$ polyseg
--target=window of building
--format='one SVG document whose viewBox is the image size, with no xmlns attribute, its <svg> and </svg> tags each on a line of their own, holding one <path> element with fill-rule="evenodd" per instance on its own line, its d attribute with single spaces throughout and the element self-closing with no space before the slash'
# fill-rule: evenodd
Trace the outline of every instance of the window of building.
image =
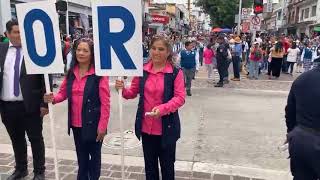
<svg viewBox="0 0 320 180">
<path fill-rule="evenodd" d="M 304 12 L 305 12 L 304 8 L 301 12 L 300 17 L 300 21 L 303 21 L 304 17 Z"/>
<path fill-rule="evenodd" d="M 295 20 L 295 11 L 293 11 L 291 17 L 291 21 L 294 22 Z"/>
<path fill-rule="evenodd" d="M 309 8 L 307 8 L 306 10 L 305 8 L 305 13 L 304 17 L 305 19 L 309 18 Z"/>
<path fill-rule="evenodd" d="M 277 14 L 277 19 L 280 20 L 281 18 L 281 12 L 280 10 Z"/>
<path fill-rule="evenodd" d="M 316 16 L 317 6 L 316 5 L 312 6 L 312 8 L 311 17 L 315 17 Z"/>
</svg>

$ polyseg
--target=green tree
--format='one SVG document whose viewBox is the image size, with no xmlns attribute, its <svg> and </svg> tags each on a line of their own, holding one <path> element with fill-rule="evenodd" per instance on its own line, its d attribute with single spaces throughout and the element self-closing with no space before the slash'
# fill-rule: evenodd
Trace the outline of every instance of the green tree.
<svg viewBox="0 0 320 180">
<path fill-rule="evenodd" d="M 214 27 L 228 27 L 230 28 L 234 26 L 234 23 L 235 15 L 238 14 L 239 8 L 239 0 L 196 0 L 195 5 L 202 8 L 203 9 L 205 13 L 209 14 L 211 21 L 211 25 Z M 254 0 L 243 0 L 242 6 L 243 8 L 252 7 L 253 1 Z"/>
</svg>

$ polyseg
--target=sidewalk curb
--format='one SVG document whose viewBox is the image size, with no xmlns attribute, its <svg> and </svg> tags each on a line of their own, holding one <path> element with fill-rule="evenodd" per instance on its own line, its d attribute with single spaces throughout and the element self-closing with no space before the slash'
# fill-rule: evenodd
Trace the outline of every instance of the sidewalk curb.
<svg viewBox="0 0 320 180">
<path fill-rule="evenodd" d="M 217 164 L 201 162 L 195 162 L 193 168 L 192 167 L 193 162 L 185 161 L 176 161 L 175 165 L 176 171 L 199 172 L 207 173 L 211 174 L 211 179 L 216 174 L 224 174 L 232 176 L 243 176 L 250 177 L 259 178 L 267 180 L 288 180 L 292 179 L 290 172 L 286 171 L 269 170 L 257 168 L 246 167 L 240 166 L 236 166 L 221 164 Z M 69 150 L 57 150 L 58 158 L 60 160 L 71 160 L 76 161 L 76 155 L 75 151 Z M 142 157 L 125 156 L 125 166 L 139 166 L 144 167 L 144 161 Z M 121 155 L 102 154 L 102 162 L 117 165 L 121 164 Z M 12 148 L 10 144 L 0 144 L 0 153 L 13 154 Z M 53 153 L 53 149 L 46 148 L 46 156 L 52 159 L 54 155 Z M 28 154 L 31 155 L 31 150 L 28 146 Z"/>
</svg>

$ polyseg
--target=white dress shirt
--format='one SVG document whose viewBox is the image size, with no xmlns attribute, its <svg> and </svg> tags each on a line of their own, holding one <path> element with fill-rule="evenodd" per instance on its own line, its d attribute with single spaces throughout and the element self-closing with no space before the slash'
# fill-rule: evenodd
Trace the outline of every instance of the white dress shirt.
<svg viewBox="0 0 320 180">
<path fill-rule="evenodd" d="M 2 87 L 1 96 L 1 100 L 6 101 L 23 101 L 23 99 L 21 91 L 21 87 L 19 85 L 20 89 L 19 95 L 17 98 L 14 94 L 14 68 L 16 56 L 16 48 L 14 47 L 13 46 L 11 42 L 9 42 L 9 48 L 6 57 L 4 66 Z M 20 64 L 20 71 L 23 58 L 23 53 L 21 48 L 20 51 L 21 55 Z"/>
</svg>

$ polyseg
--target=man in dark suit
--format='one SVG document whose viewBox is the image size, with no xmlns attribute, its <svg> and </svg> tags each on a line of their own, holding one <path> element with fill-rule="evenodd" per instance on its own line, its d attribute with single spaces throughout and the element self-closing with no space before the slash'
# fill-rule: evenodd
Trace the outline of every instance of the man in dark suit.
<svg viewBox="0 0 320 180">
<path fill-rule="evenodd" d="M 43 103 L 42 98 L 45 91 L 44 79 L 42 75 L 27 75 L 21 47 L 21 42 L 18 21 L 14 20 L 10 20 L 6 25 L 7 34 L 10 41 L 9 43 L 0 43 L 0 108 L 1 118 L 11 139 L 14 152 L 16 165 L 14 173 L 7 180 L 13 180 L 22 178 L 28 175 L 27 164 L 27 145 L 25 137 L 25 132 L 27 135 L 31 145 L 33 155 L 34 175 L 34 180 L 41 180 L 45 178 L 44 174 L 45 168 L 45 150 L 42 132 L 43 126 L 43 116 L 47 114 L 48 110 L 46 104 Z"/>
<path fill-rule="evenodd" d="M 294 180 L 318 180 L 320 177 L 320 114 L 319 106 L 320 100 L 320 68 L 319 66 L 312 70 L 304 73 L 295 80 L 292 85 L 288 98 L 286 109 L 286 122 L 288 135 L 287 136 L 287 141 L 289 145 L 290 163 L 292 175 L 294 176 Z"/>
</svg>

